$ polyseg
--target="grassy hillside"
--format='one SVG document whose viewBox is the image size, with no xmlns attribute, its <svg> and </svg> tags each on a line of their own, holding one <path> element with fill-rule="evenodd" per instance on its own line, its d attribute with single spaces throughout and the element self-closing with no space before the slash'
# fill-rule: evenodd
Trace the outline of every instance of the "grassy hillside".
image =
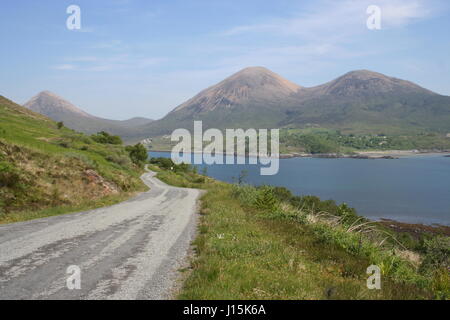
<svg viewBox="0 0 450 320">
<path fill-rule="evenodd" d="M 18 105 L 0 95 L 0 223 L 17 221 L 95 207 L 115 202 L 130 196 L 135 192 L 146 189 L 140 179 L 141 168 L 132 162 L 128 153 L 123 146 L 97 143 L 90 137 L 59 125 L 55 122 Z"/>
<path fill-rule="evenodd" d="M 359 134 L 375 133 L 400 134 L 413 134 L 423 131 L 445 133 L 450 132 L 450 97 L 424 93 L 408 93 L 394 92 L 387 94 L 364 97 L 332 95 L 319 96 L 307 100 L 300 103 L 298 108 L 289 110 L 288 116 L 279 126 L 298 127 L 300 128 L 312 124 L 318 125 L 325 128 L 338 129 L 344 132 Z"/>
<path fill-rule="evenodd" d="M 405 135 L 367 134 L 345 134 L 338 130 L 315 128 L 307 129 L 281 129 L 280 136 L 281 153 L 297 152 L 316 153 L 350 153 L 359 151 L 378 150 L 410 150 L 414 149 L 425 150 L 450 150 L 450 138 L 443 134 L 432 132 L 419 132 L 415 134 Z"/>
<path fill-rule="evenodd" d="M 449 265 L 449 237 L 424 235 L 418 240 L 389 231 L 377 223 L 370 223 L 357 216 L 354 210 L 312 197 L 296 197 L 283 188 L 240 186 L 223 183 L 197 174 L 185 168 L 175 168 L 175 172 L 153 167 L 158 173 L 159 178 L 172 185 L 201 188 L 209 191 L 202 197 L 201 220 L 198 237 L 195 242 L 196 257 L 192 261 L 191 267 L 185 270 L 187 279 L 179 296 L 182 299 L 441 299 L 450 298 L 449 273 L 446 269 Z M 378 265 L 382 271 L 381 290 L 369 290 L 366 285 L 367 279 L 366 268 L 373 264 Z"/>
<path fill-rule="evenodd" d="M 450 150 L 450 138 L 444 134 L 432 132 L 419 132 L 415 134 L 405 135 L 367 134 L 354 134 L 344 133 L 339 130 L 320 128 L 315 128 L 295 129 L 280 129 L 280 154 L 298 153 L 319 154 L 333 153 L 346 154 L 357 153 L 363 151 L 411 150 L 417 149 L 423 151 L 437 151 Z M 149 145 L 150 150 L 165 151 L 170 151 L 179 142 L 171 142 L 170 135 L 154 137 Z M 210 144 L 206 141 L 204 145 Z"/>
</svg>

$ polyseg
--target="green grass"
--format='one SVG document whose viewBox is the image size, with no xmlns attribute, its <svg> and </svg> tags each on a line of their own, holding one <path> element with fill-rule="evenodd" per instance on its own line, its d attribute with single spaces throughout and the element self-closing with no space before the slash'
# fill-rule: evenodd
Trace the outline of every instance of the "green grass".
<svg viewBox="0 0 450 320">
<path fill-rule="evenodd" d="M 141 167 L 134 164 L 124 146 L 112 144 L 98 143 L 88 136 L 60 126 L 55 122 L 43 116 L 30 111 L 0 96 L 0 223 L 23 221 L 72 211 L 89 209 L 123 200 L 138 191 L 143 191 L 147 189 L 139 177 L 143 171 Z"/>
<path fill-rule="evenodd" d="M 7 213 L 0 214 L 0 225 L 5 224 L 25 221 L 72 213 L 77 212 L 91 210 L 104 207 L 110 206 L 121 202 L 126 200 L 136 194 L 134 193 L 122 193 L 124 194 L 106 196 L 102 198 L 95 200 L 82 202 L 76 205 L 58 206 L 35 211 L 22 211 Z"/>
<path fill-rule="evenodd" d="M 205 189 L 207 193 L 202 197 L 201 218 L 198 237 L 195 241 L 196 255 L 193 259 L 183 289 L 179 295 L 179 299 L 428 299 L 448 297 L 448 277 L 441 273 L 434 277 L 420 274 L 416 265 L 399 255 L 390 242 L 379 248 L 371 238 L 361 240 L 361 234 L 357 232 L 347 232 L 347 225 L 330 226 L 327 222 L 309 223 L 306 216 L 281 202 L 273 204 L 271 200 L 263 201 L 254 192 L 259 193 L 254 187 L 246 187 L 243 196 L 236 196 L 236 186 L 216 181 L 205 177 L 203 182 L 197 182 L 198 175 L 191 173 L 176 173 L 152 167 L 157 171 L 160 179 L 172 185 Z M 366 284 L 367 279 L 366 268 L 372 264 L 380 265 L 382 273 L 382 290 L 368 290 Z"/>
</svg>

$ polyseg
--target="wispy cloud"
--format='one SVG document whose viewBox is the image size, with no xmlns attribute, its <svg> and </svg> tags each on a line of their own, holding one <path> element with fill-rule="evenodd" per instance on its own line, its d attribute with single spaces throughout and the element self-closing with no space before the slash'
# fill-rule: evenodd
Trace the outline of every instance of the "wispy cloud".
<svg viewBox="0 0 450 320">
<path fill-rule="evenodd" d="M 65 71 L 70 70 L 75 70 L 76 68 L 76 66 L 72 64 L 63 64 L 54 66 L 53 65 L 53 69 Z"/>
<path fill-rule="evenodd" d="M 315 2 L 315 5 L 310 7 L 308 11 L 298 13 L 292 17 L 275 19 L 262 23 L 236 26 L 223 32 L 223 36 L 234 36 L 249 33 L 269 33 L 281 36 L 301 36 L 310 38 L 322 35 L 329 37 L 330 34 L 351 35 L 365 30 L 367 17 L 366 10 L 369 5 L 376 5 L 380 7 L 382 12 L 382 22 L 384 27 L 389 28 L 408 25 L 422 19 L 432 16 L 439 8 L 440 1 L 428 0 L 353 0 L 337 1 L 323 0 Z"/>
<path fill-rule="evenodd" d="M 320 0 L 303 7 L 302 11 L 287 17 L 280 17 L 253 24 L 235 26 L 222 33 L 223 38 L 251 39 L 263 36 L 271 40 L 271 45 L 255 46 L 239 52 L 222 59 L 222 64 L 240 66 L 261 64 L 279 68 L 288 72 L 293 65 L 302 66 L 301 70 L 303 74 L 314 68 L 314 70 L 325 68 L 338 61 L 350 61 L 354 58 L 369 57 L 378 54 L 382 54 L 392 49 L 386 46 L 372 46 L 367 41 L 368 34 L 375 31 L 368 30 L 366 24 L 368 17 L 366 11 L 369 5 L 377 5 L 381 8 L 382 29 L 387 30 L 403 27 L 434 16 L 439 13 L 442 0 L 345 0 L 341 1 L 331 0 Z"/>
<path fill-rule="evenodd" d="M 424 1 L 400 1 L 398 0 L 386 3 L 381 6 L 382 12 L 382 17 L 385 23 L 389 27 L 404 26 L 422 19 L 430 17 L 434 14 L 437 8 L 430 7 L 432 1 L 428 1 L 426 7 Z"/>
<path fill-rule="evenodd" d="M 133 56 L 126 54 L 119 55 L 114 55 L 107 57 L 86 56 L 72 57 L 68 57 L 64 59 L 67 63 L 54 66 L 53 69 L 66 71 L 70 70 L 95 72 L 116 71 L 130 69 L 142 69 L 154 66 L 157 66 L 167 61 L 169 59 L 162 57 L 147 57 Z"/>
</svg>

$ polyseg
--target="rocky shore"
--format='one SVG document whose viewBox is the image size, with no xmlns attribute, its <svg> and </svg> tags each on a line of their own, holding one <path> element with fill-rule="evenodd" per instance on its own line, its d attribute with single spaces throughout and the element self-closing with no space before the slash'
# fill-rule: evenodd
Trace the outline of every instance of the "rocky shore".
<svg viewBox="0 0 450 320">
<path fill-rule="evenodd" d="M 427 233 L 431 234 L 438 235 L 450 236 L 450 226 L 438 225 L 434 225 L 414 224 L 404 223 L 393 220 L 387 219 L 383 219 L 378 222 L 382 225 L 397 232 L 405 232 L 410 234 L 414 236 L 414 235 L 418 236 L 422 234 Z"/>
<path fill-rule="evenodd" d="M 355 152 L 350 154 L 334 153 L 315 154 L 305 153 L 298 153 L 280 154 L 280 158 L 283 159 L 303 157 L 316 158 L 341 158 L 364 159 L 398 159 L 404 157 L 418 156 L 435 155 L 443 155 L 446 157 L 450 157 L 450 150 L 387 150 L 385 151 L 367 151 Z"/>
<path fill-rule="evenodd" d="M 333 159 L 342 158 L 361 159 L 365 160 L 370 159 L 397 159 L 405 157 L 435 155 L 442 155 L 445 157 L 450 157 L 450 150 L 388 150 L 384 151 L 364 151 L 356 152 L 348 154 L 340 153 L 319 153 L 315 154 L 309 153 L 280 153 L 279 159 L 302 158 L 326 158 Z M 154 150 L 150 149 L 149 152 L 171 152 L 171 150 Z M 254 157 L 258 156 L 255 154 L 246 154 L 246 156 Z M 222 153 L 225 155 L 232 155 L 227 153 Z M 238 156 L 238 154 L 234 152 L 234 156 Z"/>
</svg>

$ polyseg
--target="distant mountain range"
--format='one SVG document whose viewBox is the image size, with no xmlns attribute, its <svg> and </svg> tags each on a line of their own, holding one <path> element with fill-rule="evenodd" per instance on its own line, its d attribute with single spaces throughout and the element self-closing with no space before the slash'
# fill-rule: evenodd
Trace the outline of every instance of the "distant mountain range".
<svg viewBox="0 0 450 320">
<path fill-rule="evenodd" d="M 94 116 L 82 110 L 55 94 L 48 91 L 43 91 L 34 97 L 23 106 L 33 111 L 44 115 L 56 121 L 62 121 L 68 127 L 77 131 L 88 133 L 96 133 L 100 131 L 105 131 L 123 136 L 131 136 L 135 133 L 135 128 L 141 126 L 151 123 L 153 120 L 150 119 L 137 117 L 122 121 L 105 119 Z"/>
<path fill-rule="evenodd" d="M 410 82 L 367 70 L 353 71 L 325 84 L 308 88 L 300 86 L 263 67 L 251 67 L 242 70 L 219 83 L 201 92 L 176 108 L 163 118 L 156 121 L 140 118 L 123 121 L 106 120 L 90 115 L 51 93 L 43 92 L 34 98 L 24 106 L 58 121 L 63 121 L 68 126 L 77 130 L 90 133 L 100 129 L 121 135 L 126 141 L 137 141 L 141 139 L 169 134 L 176 128 L 192 128 L 194 120 L 203 120 L 204 128 L 294 128 L 317 127 L 338 129 L 345 132 L 372 133 L 409 133 L 421 131 L 450 132 L 450 97 L 437 94 Z"/>
</svg>

